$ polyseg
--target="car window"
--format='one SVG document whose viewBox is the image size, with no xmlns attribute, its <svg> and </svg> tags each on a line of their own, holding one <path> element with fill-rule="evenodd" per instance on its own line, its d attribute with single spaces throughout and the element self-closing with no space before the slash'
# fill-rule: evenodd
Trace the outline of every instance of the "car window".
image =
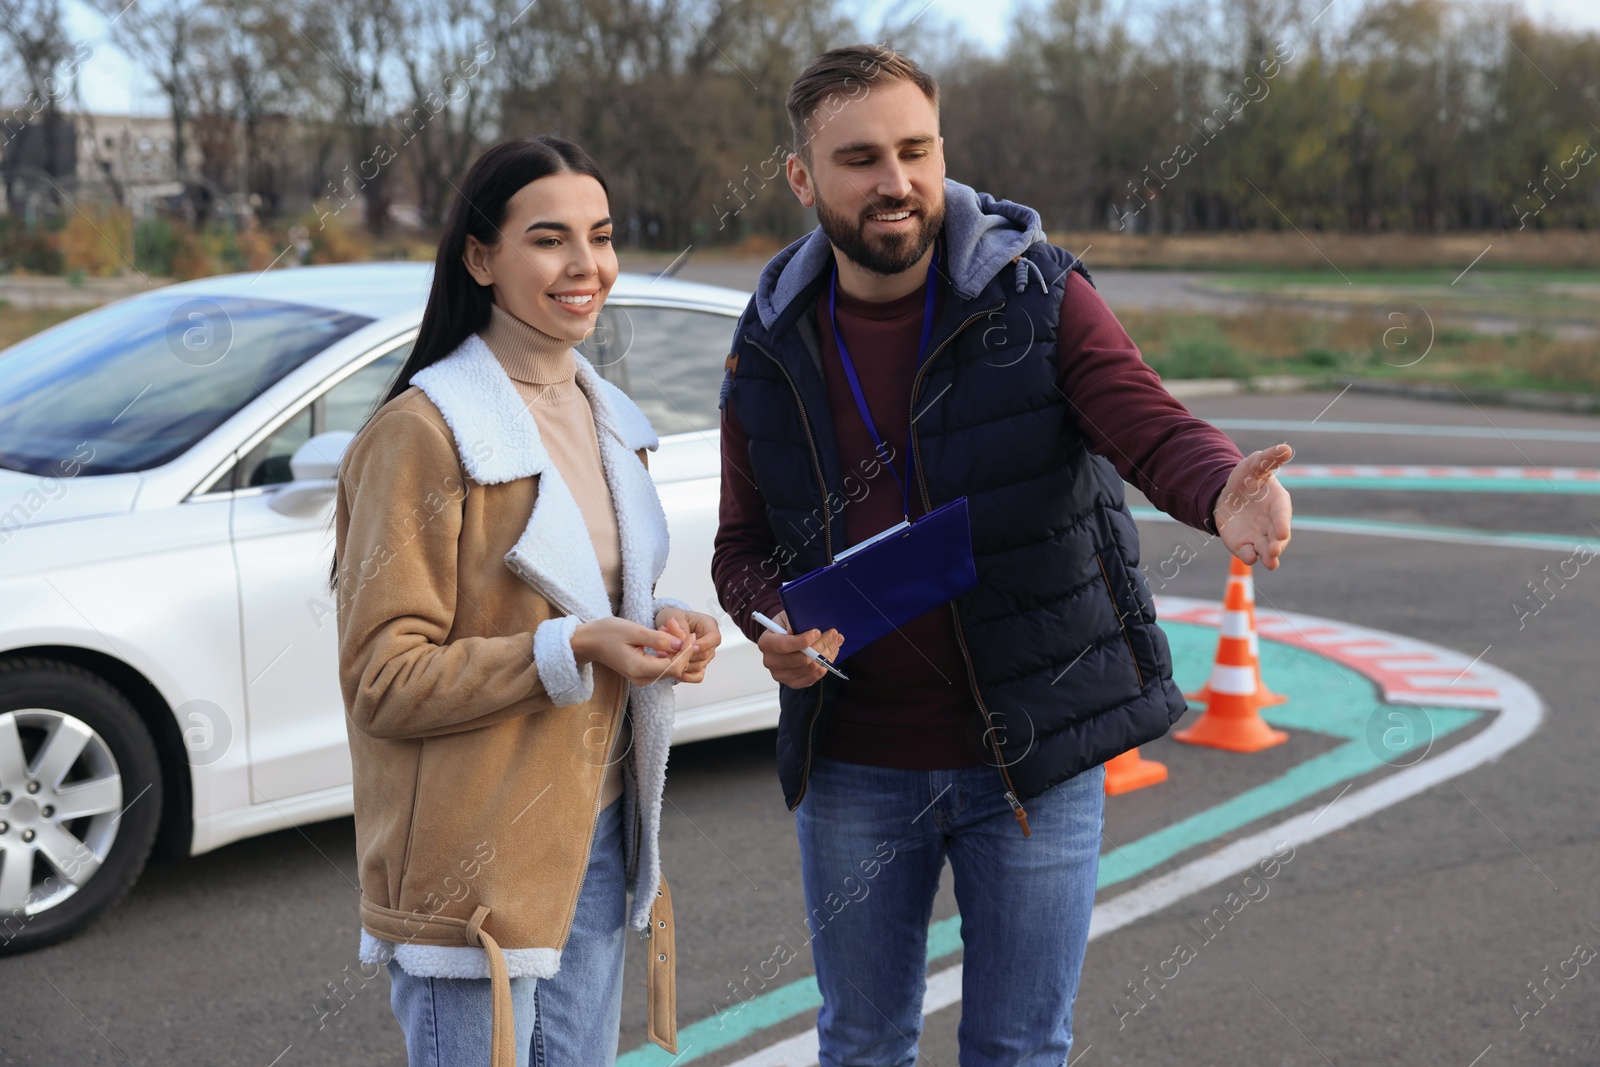
<svg viewBox="0 0 1600 1067">
<path fill-rule="evenodd" d="M 624 389 L 650 420 L 659 435 L 716 429 L 719 424 L 718 400 L 723 367 L 736 322 L 735 316 L 675 308 L 609 305 L 602 309 L 594 332 L 578 349 L 605 378 Z"/>
<path fill-rule="evenodd" d="M 268 486 L 292 481 L 289 459 L 300 446 L 316 434 L 336 430 L 357 431 L 376 408 L 409 354 L 412 345 L 408 343 L 388 353 L 352 374 L 304 407 L 245 456 L 230 474 L 217 483 L 218 488 Z"/>
<path fill-rule="evenodd" d="M 0 466 L 45 476 L 59 475 L 70 457 L 87 476 L 140 471 L 172 461 L 292 370 L 372 320 L 344 312 L 253 298 L 153 293 L 92 311 L 0 352 Z"/>
<path fill-rule="evenodd" d="M 321 402 L 323 408 L 316 433 L 336 430 L 358 431 L 375 409 L 411 351 L 412 345 L 408 343 L 365 366 L 325 393 Z"/>
<path fill-rule="evenodd" d="M 315 433 L 312 406 L 307 405 L 252 451 L 241 466 L 241 486 L 260 486 L 284 483 L 292 480 L 289 463 L 294 452 Z"/>
</svg>

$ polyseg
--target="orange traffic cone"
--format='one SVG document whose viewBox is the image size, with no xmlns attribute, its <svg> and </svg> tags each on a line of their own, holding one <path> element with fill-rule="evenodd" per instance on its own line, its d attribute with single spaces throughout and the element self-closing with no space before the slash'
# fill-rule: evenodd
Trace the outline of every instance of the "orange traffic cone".
<svg viewBox="0 0 1600 1067">
<path fill-rule="evenodd" d="M 1105 764 L 1106 770 L 1104 788 L 1106 795 L 1116 795 L 1159 783 L 1168 779 L 1168 768 L 1159 762 L 1143 759 L 1136 748 L 1112 758 Z"/>
<path fill-rule="evenodd" d="M 1269 690 L 1262 677 L 1260 667 L 1259 640 L 1255 618 L 1252 568 L 1230 554 L 1230 571 L 1227 588 L 1230 592 L 1236 585 L 1241 586 L 1246 606 L 1249 650 L 1255 678 L 1255 707 L 1259 708 L 1287 703 L 1288 697 Z M 1207 704 L 1212 699 L 1209 681 L 1198 690 L 1184 695 L 1187 699 Z"/>
<path fill-rule="evenodd" d="M 1206 711 L 1192 726 L 1173 735 L 1179 741 L 1240 752 L 1253 752 L 1286 742 L 1288 733 L 1270 728 L 1260 716 L 1259 674 L 1250 638 L 1250 605 L 1246 595 L 1247 583 L 1230 574 L 1221 622 L 1219 642 L 1212 674 L 1206 688 L 1208 696 Z"/>
</svg>

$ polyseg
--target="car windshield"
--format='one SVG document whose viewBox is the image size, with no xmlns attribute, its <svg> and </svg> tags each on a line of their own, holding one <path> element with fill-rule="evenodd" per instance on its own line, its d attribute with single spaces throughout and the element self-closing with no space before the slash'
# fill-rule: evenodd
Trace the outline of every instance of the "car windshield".
<svg viewBox="0 0 1600 1067">
<path fill-rule="evenodd" d="M 173 460 L 294 368 L 370 321 L 367 317 L 321 308 L 220 295 L 188 296 L 152 294 L 91 312 L 0 352 L 0 467 L 45 476 L 116 474 L 148 469 Z"/>
</svg>

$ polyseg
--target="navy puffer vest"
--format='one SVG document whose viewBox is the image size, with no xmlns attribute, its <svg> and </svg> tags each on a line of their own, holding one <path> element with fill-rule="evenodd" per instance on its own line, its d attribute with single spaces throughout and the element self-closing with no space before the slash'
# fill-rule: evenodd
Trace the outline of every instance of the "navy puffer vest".
<svg viewBox="0 0 1600 1067">
<path fill-rule="evenodd" d="M 1162 736 L 1186 708 L 1171 678 L 1171 655 L 1138 564 L 1138 537 L 1114 467 L 1088 450 L 1057 380 L 1056 333 L 1067 272 L 1088 273 L 1069 251 L 1037 242 L 1024 253 L 1052 283 L 1014 291 L 1013 269 L 1002 269 L 970 303 L 945 286 L 945 304 L 913 393 L 916 494 L 925 510 L 967 495 L 979 585 L 950 605 L 974 700 L 973 733 L 1002 777 L 1020 821 L 1022 801 L 1135 746 Z M 734 340 L 737 367 L 724 396 L 750 437 L 749 459 L 779 548 L 775 564 L 786 580 L 822 565 L 843 548 L 839 510 L 852 491 L 853 473 L 841 470 L 822 370 L 814 310 L 822 275 L 765 330 L 752 307 L 741 319 Z M 781 783 L 790 809 L 800 803 L 838 681 L 829 674 L 808 690 L 781 687 L 778 755 Z"/>
</svg>

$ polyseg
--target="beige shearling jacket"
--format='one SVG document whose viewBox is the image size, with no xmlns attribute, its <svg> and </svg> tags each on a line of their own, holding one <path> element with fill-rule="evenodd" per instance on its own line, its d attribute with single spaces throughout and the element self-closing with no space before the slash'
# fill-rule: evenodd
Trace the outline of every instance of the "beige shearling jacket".
<svg viewBox="0 0 1600 1067">
<path fill-rule="evenodd" d="M 659 1046 L 676 1053 L 674 926 L 658 850 L 661 798 L 675 709 L 671 679 L 638 688 L 601 663 L 576 664 L 569 641 L 577 624 L 612 613 L 581 511 L 540 440 L 538 427 L 498 360 L 475 333 L 444 358 L 412 376 L 409 388 L 382 406 L 352 440 L 339 465 L 335 520 L 339 668 L 352 761 L 363 961 L 395 959 L 410 973 L 493 979 L 495 1067 L 514 1065 L 509 977 L 555 975 L 569 933 L 595 830 L 605 762 L 627 708 L 634 740 L 624 762 L 624 834 L 629 887 L 635 891 L 627 922 L 649 934 L 649 1035 Z M 578 355 L 576 381 L 590 402 L 622 544 L 623 592 L 619 614 L 651 628 L 661 606 L 687 606 L 653 594 L 668 554 L 667 522 L 645 463 L 658 438 L 637 406 Z"/>
</svg>

